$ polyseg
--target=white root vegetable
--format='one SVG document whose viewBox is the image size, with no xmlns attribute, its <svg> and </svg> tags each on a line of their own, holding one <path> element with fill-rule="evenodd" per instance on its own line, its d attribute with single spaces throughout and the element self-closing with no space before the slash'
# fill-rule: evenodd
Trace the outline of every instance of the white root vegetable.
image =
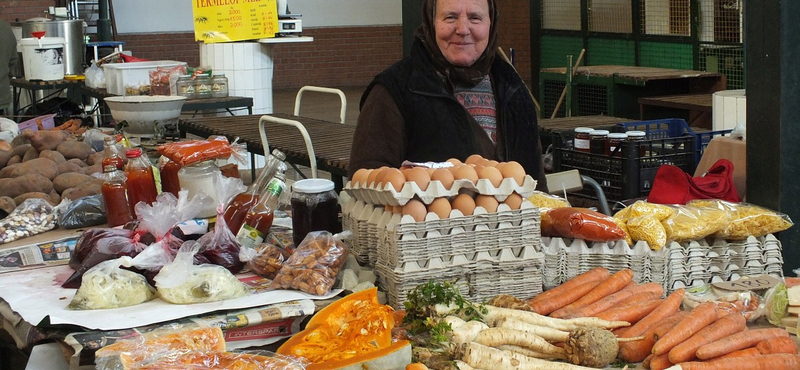
<svg viewBox="0 0 800 370">
<path fill-rule="evenodd" d="M 563 362 L 558 362 L 533 358 L 518 354 L 486 346 L 474 342 L 470 343 L 456 345 L 454 353 L 456 357 L 474 368 L 480 368 L 496 370 L 592 370 L 592 368 L 584 367 Z"/>
<path fill-rule="evenodd" d="M 587 326 L 608 329 L 630 326 L 630 323 L 621 321 L 611 321 L 600 319 L 593 317 L 587 317 L 568 319 L 559 319 L 546 316 L 527 311 L 501 308 L 487 305 L 488 312 L 483 316 L 485 321 L 490 322 L 496 322 L 502 318 L 513 318 L 533 324 L 544 326 L 564 331 L 570 331 L 578 328 Z"/>
<path fill-rule="evenodd" d="M 489 328 L 489 326 L 482 322 L 472 320 L 474 321 L 469 321 L 459 326 L 455 329 L 450 332 L 450 343 L 468 343 L 474 340 L 475 337 L 482 331 Z"/>
<path fill-rule="evenodd" d="M 542 353 L 523 347 L 512 345 L 501 345 L 494 347 L 502 350 L 507 351 L 513 352 L 524 355 L 529 357 L 541 359 L 560 360 L 566 360 L 563 358 L 556 358 L 553 356 Z"/>
<path fill-rule="evenodd" d="M 450 315 L 441 320 L 444 320 L 442 321 L 450 325 L 451 329 L 455 330 L 462 325 L 466 323 L 467 322 L 459 317 L 452 315 Z"/>
<path fill-rule="evenodd" d="M 500 328 L 491 328 L 480 331 L 473 341 L 480 344 L 491 347 L 497 347 L 501 345 L 512 345 L 526 348 L 545 355 L 552 359 L 566 359 L 566 354 L 564 349 L 550 343 L 543 338 L 534 334 L 519 330 Z M 541 358 L 539 355 L 534 357 Z"/>
<path fill-rule="evenodd" d="M 469 365 L 464 362 L 459 360 L 456 360 L 454 361 L 457 369 L 460 370 L 485 370 L 483 369 L 473 368 L 473 367 Z"/>
<path fill-rule="evenodd" d="M 569 337 L 569 332 L 555 329 L 545 326 L 534 325 L 527 322 L 512 318 L 502 318 L 493 324 L 495 327 L 519 330 L 535 334 L 543 338 L 549 342 L 552 343 L 566 342 Z"/>
</svg>

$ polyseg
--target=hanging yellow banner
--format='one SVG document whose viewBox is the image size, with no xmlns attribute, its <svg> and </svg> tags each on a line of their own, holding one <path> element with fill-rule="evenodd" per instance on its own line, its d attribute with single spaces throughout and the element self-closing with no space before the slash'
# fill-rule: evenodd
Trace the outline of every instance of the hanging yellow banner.
<svg viewBox="0 0 800 370">
<path fill-rule="evenodd" d="M 257 39 L 274 37 L 279 29 L 276 0 L 192 0 L 194 21 L 195 39 L 207 43 L 214 43 Z"/>
</svg>

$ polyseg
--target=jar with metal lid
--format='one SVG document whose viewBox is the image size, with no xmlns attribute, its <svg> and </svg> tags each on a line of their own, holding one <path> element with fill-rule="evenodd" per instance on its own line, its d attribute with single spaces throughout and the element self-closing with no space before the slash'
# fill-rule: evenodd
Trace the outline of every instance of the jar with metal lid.
<svg viewBox="0 0 800 370">
<path fill-rule="evenodd" d="M 187 166 L 185 166 L 178 170 L 178 177 L 181 189 L 186 189 L 188 192 L 188 199 L 201 193 L 210 197 L 213 201 L 206 207 L 198 212 L 197 217 L 206 218 L 210 218 L 216 216 L 216 208 L 219 202 L 219 191 L 215 184 L 215 178 L 222 175 L 214 160 L 210 160 Z"/>
<path fill-rule="evenodd" d="M 590 152 L 590 140 L 589 133 L 594 129 L 586 127 L 578 127 L 574 129 L 574 133 L 573 148 L 578 151 L 585 152 Z"/>
<path fill-rule="evenodd" d="M 291 205 L 292 213 L 293 241 L 295 246 L 299 245 L 309 232 L 316 231 L 328 231 L 332 233 L 337 233 L 341 231 L 341 227 L 338 216 L 339 212 L 338 198 L 334 188 L 334 184 L 331 180 L 314 178 L 296 181 L 292 188 Z"/>
<path fill-rule="evenodd" d="M 215 74 L 212 79 L 212 98 L 223 98 L 229 95 L 228 81 L 227 77 L 223 74 Z"/>
<path fill-rule="evenodd" d="M 590 152 L 594 154 L 606 154 L 607 152 L 609 130 L 593 130 L 589 133 L 590 139 Z"/>
<path fill-rule="evenodd" d="M 193 81 L 190 75 L 181 75 L 176 82 L 176 89 L 177 95 L 184 96 L 188 99 L 195 99 L 195 86 Z"/>
<path fill-rule="evenodd" d="M 195 97 L 199 99 L 212 98 L 212 81 L 210 76 L 206 75 L 196 75 L 195 78 Z"/>
<path fill-rule="evenodd" d="M 621 143 L 627 140 L 627 133 L 608 133 L 608 146 L 607 155 L 616 156 L 622 156 L 622 152 Z"/>
<path fill-rule="evenodd" d="M 644 157 L 647 153 L 647 145 L 645 145 L 646 137 L 647 137 L 646 132 L 642 131 L 627 131 L 627 141 L 632 142 L 636 142 L 639 144 L 633 144 L 638 146 L 639 157 Z"/>
</svg>

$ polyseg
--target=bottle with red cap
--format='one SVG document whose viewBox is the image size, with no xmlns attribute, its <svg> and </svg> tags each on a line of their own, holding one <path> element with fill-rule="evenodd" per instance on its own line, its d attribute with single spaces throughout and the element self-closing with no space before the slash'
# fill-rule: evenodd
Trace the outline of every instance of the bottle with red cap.
<svg viewBox="0 0 800 370">
<path fill-rule="evenodd" d="M 139 149 L 131 149 L 125 152 L 128 162 L 125 171 L 127 179 L 126 181 L 128 198 L 131 209 L 131 213 L 136 216 L 135 208 L 136 204 L 142 201 L 152 205 L 157 196 L 157 191 L 151 164 L 146 158 L 142 156 L 142 151 Z"/>
</svg>

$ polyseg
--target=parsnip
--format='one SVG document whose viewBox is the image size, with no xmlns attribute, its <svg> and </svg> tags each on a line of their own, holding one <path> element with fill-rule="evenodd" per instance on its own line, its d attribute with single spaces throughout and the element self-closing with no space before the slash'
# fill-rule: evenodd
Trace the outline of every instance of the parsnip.
<svg viewBox="0 0 800 370">
<path fill-rule="evenodd" d="M 533 312 L 502 308 L 491 306 L 486 306 L 488 312 L 483 316 L 485 321 L 490 322 L 495 322 L 503 318 L 513 318 L 533 324 L 545 326 L 564 331 L 570 331 L 578 328 L 587 326 L 607 329 L 611 329 L 628 326 L 631 323 L 619 321 L 608 321 L 592 317 L 588 317 L 568 319 L 559 319 L 541 315 Z"/>
<path fill-rule="evenodd" d="M 456 345 L 454 352 L 456 358 L 461 360 L 474 368 L 480 368 L 496 370 L 592 370 L 592 368 L 584 367 L 563 362 L 559 362 L 537 359 L 514 353 L 486 346 L 474 342 L 470 343 Z"/>
<path fill-rule="evenodd" d="M 512 345 L 522 347 L 528 349 L 550 356 L 551 359 L 566 359 L 566 355 L 565 350 L 550 343 L 540 336 L 520 330 L 501 328 L 491 328 L 480 331 L 473 341 L 480 344 L 491 347 L 497 347 L 501 345 Z"/>
<path fill-rule="evenodd" d="M 482 322 L 472 320 L 474 321 L 469 321 L 459 326 L 455 329 L 450 332 L 450 343 L 467 343 L 472 341 L 478 334 L 484 330 L 489 328 L 489 326 Z"/>
<path fill-rule="evenodd" d="M 456 360 L 454 361 L 457 369 L 460 370 L 485 370 L 483 369 L 474 368 L 464 362 L 459 360 Z"/>
<path fill-rule="evenodd" d="M 520 330 L 535 334 L 543 338 L 549 342 L 552 343 L 566 342 L 569 336 L 569 332 L 555 329 L 545 326 L 534 325 L 527 322 L 512 318 L 502 318 L 494 323 L 494 327 Z"/>
<path fill-rule="evenodd" d="M 520 354 L 533 358 L 555 360 L 566 360 L 563 358 L 555 358 L 554 356 L 542 353 L 523 347 L 512 345 L 502 345 L 494 347 L 506 351 L 514 352 Z"/>
<path fill-rule="evenodd" d="M 462 325 L 466 323 L 467 322 L 459 317 L 452 315 L 450 315 L 441 320 L 444 320 L 442 321 L 450 325 L 451 329 L 455 330 Z"/>
</svg>

